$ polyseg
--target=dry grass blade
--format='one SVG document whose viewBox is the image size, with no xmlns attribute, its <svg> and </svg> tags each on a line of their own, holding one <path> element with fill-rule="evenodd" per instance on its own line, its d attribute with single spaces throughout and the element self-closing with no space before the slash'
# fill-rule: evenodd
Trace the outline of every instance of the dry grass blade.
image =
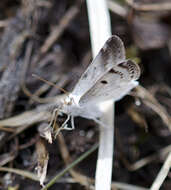
<svg viewBox="0 0 171 190">
<path fill-rule="evenodd" d="M 116 190 L 120 189 L 123 190 L 150 190 L 147 188 L 145 188 L 137 186 L 124 183 L 114 182 L 112 182 L 112 190 Z M 119 189 L 116 189 L 117 188 Z"/>
<path fill-rule="evenodd" d="M 30 111 L 27 111 L 23 113 L 16 116 L 11 117 L 7 119 L 0 120 L 0 126 L 4 128 L 5 127 L 18 128 L 16 127 L 23 126 L 28 126 L 36 123 L 42 121 L 46 121 L 50 119 L 51 114 L 49 110 L 49 109 L 54 107 L 54 103 L 55 104 L 57 105 L 61 100 L 65 99 L 66 95 L 59 95 L 50 99 L 53 100 L 51 104 L 45 104 L 41 106 L 38 106 L 37 108 Z"/>
<path fill-rule="evenodd" d="M 135 171 L 147 165 L 156 160 L 156 158 L 163 159 L 164 159 L 169 152 L 171 152 L 171 145 L 168 146 L 160 150 L 156 153 L 141 159 L 136 162 L 132 164 L 128 164 L 128 161 L 127 163 L 127 167 L 128 167 L 130 171 Z"/>
<path fill-rule="evenodd" d="M 0 28 L 3 28 L 7 26 L 8 24 L 8 20 L 0 20 Z"/>
<path fill-rule="evenodd" d="M 37 110 L 32 110 L 34 111 L 30 111 L 24 112 L 24 113 L 17 116 L 12 117 L 7 119 L 1 120 L 0 121 L 0 126 L 6 127 L 10 127 L 13 128 L 25 125 L 27 125 L 27 126 L 41 121 L 45 121 L 49 119 L 50 117 L 50 113 L 46 111 L 43 111 L 41 112 Z"/>
<path fill-rule="evenodd" d="M 126 18 L 126 17 L 128 13 L 127 9 L 125 9 L 127 8 L 120 5 L 114 1 L 113 0 L 109 0 L 107 1 L 108 7 L 109 9 L 116 14 L 124 18 Z"/>
<path fill-rule="evenodd" d="M 36 165 L 38 165 L 37 168 L 37 174 L 40 181 L 40 185 L 44 186 L 44 182 L 46 178 L 47 169 L 49 157 L 48 150 L 47 152 L 45 144 L 43 140 L 39 139 L 39 140 L 36 144 L 37 161 L 38 164 Z"/>
<path fill-rule="evenodd" d="M 134 0 L 126 0 L 127 3 L 132 7 L 137 10 L 142 11 L 162 11 L 171 10 L 171 3 L 169 2 L 153 3 L 149 4 L 151 3 L 147 4 L 137 3 L 139 1 L 135 2 Z"/>
<path fill-rule="evenodd" d="M 165 162 L 157 176 L 154 182 L 153 183 L 153 184 L 150 189 L 151 190 L 159 190 L 161 186 L 168 174 L 171 166 L 171 152 L 170 152 Z"/>
<path fill-rule="evenodd" d="M 17 174 L 27 178 L 35 181 L 39 181 L 39 177 L 38 179 L 37 175 L 33 174 L 33 173 L 18 169 L 5 167 L 0 167 L 0 172 L 8 172 Z"/>
<path fill-rule="evenodd" d="M 136 95 L 140 98 L 141 98 L 144 104 L 145 104 L 158 114 L 162 119 L 164 123 L 168 126 L 168 127 L 171 132 L 171 118 L 164 107 L 160 104 L 158 102 L 153 95 L 149 93 L 146 89 L 141 86 L 137 86 L 139 87 L 136 87 L 137 93 Z"/>
<path fill-rule="evenodd" d="M 1 126 L 0 125 L 0 129 L 1 131 L 10 132 L 12 133 L 15 132 L 15 129 L 8 128 Z"/>
<path fill-rule="evenodd" d="M 63 137 L 62 133 L 59 133 L 59 135 L 57 137 L 59 144 L 60 150 L 63 158 L 66 165 L 66 166 L 70 164 L 72 159 L 71 158 L 69 152 L 65 143 L 64 137 Z M 87 188 L 91 185 L 90 184 L 94 183 L 94 180 L 92 180 L 88 177 L 85 176 L 73 169 L 70 169 L 69 171 L 71 175 L 74 179 L 74 180 L 82 185 L 86 186 Z"/>
<path fill-rule="evenodd" d="M 53 178 L 52 178 L 48 184 L 43 188 L 40 190 L 46 190 L 50 187 L 59 179 L 67 172 L 72 168 L 75 166 L 89 155 L 97 149 L 98 145 L 97 143 L 96 145 L 95 145 L 89 150 L 83 154 L 77 159 L 69 165 L 63 170 L 59 173 Z"/>
<path fill-rule="evenodd" d="M 145 131 L 148 131 L 148 126 L 146 121 L 143 115 L 136 110 L 135 110 L 133 106 L 129 108 L 128 108 L 127 112 L 133 120 L 134 121 L 141 127 L 144 128 Z"/>
<path fill-rule="evenodd" d="M 40 50 L 41 53 L 46 53 L 59 37 L 71 21 L 77 14 L 79 11 L 78 7 L 74 6 L 70 8 L 63 17 L 60 21 L 59 25 L 54 28 L 53 29 L 53 30 L 45 41 Z"/>
<path fill-rule="evenodd" d="M 14 160 L 17 154 L 15 153 L 14 155 L 14 152 L 9 152 L 11 153 L 5 153 L 0 155 L 0 166 L 3 166 L 10 162 Z"/>
</svg>

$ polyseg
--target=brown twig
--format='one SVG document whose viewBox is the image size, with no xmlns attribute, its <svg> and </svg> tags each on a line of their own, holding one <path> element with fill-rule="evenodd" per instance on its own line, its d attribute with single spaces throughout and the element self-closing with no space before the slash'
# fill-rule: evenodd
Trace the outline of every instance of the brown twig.
<svg viewBox="0 0 171 190">
<path fill-rule="evenodd" d="M 65 141 L 63 136 L 60 132 L 57 137 L 59 144 L 60 150 L 63 158 L 66 165 L 70 164 L 72 160 L 71 159 L 69 152 L 65 143 Z M 85 186 L 87 187 L 95 181 L 90 178 L 86 176 L 85 176 L 73 169 L 70 169 L 70 173 L 76 182 L 80 183 L 80 184 Z"/>
<path fill-rule="evenodd" d="M 137 92 L 136 95 L 140 98 L 141 98 L 144 104 L 145 104 L 153 110 L 161 117 L 163 121 L 168 127 L 171 132 L 171 118 L 164 107 L 159 103 L 158 102 L 155 97 L 146 90 L 146 89 L 139 85 L 140 86 L 136 87 Z"/>
<path fill-rule="evenodd" d="M 74 6 L 70 8 L 63 17 L 60 21 L 59 25 L 53 28 L 53 30 L 49 35 L 42 46 L 40 50 L 40 51 L 42 54 L 46 53 L 55 42 L 60 36 L 62 33 L 73 19 L 77 14 L 79 11 L 78 7 Z"/>
<path fill-rule="evenodd" d="M 171 3 L 169 2 L 153 3 L 154 4 L 150 3 L 152 4 L 148 3 L 150 4 L 144 4 L 138 3 L 133 0 L 126 0 L 127 3 L 133 8 L 139 11 L 162 11 L 171 10 Z"/>
</svg>

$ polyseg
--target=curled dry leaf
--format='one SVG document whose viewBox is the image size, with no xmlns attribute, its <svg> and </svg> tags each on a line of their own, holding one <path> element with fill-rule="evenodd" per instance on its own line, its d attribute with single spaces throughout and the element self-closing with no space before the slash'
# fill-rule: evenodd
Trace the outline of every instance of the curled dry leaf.
<svg viewBox="0 0 171 190">
<path fill-rule="evenodd" d="M 40 183 L 40 185 L 44 186 L 44 182 L 46 178 L 47 169 L 49 157 L 49 155 L 46 149 L 46 147 L 44 141 L 42 139 L 38 139 L 40 140 L 36 143 L 37 161 L 37 173 Z"/>
</svg>

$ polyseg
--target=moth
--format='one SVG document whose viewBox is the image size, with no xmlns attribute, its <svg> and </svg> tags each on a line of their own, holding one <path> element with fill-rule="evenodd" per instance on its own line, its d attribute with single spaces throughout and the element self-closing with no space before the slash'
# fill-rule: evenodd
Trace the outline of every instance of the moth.
<svg viewBox="0 0 171 190">
<path fill-rule="evenodd" d="M 125 55 L 125 50 L 124 45 L 121 39 L 117 36 L 113 34 L 106 42 L 96 57 L 91 63 L 82 75 L 72 91 L 61 103 L 53 112 L 53 119 L 56 111 L 66 114 L 68 117 L 62 125 L 60 129 L 74 129 L 74 117 L 78 116 L 93 120 L 98 123 L 103 125 L 99 119 L 103 113 L 100 107 L 100 104 L 105 101 L 110 100 L 116 101 L 121 99 L 124 96 L 132 89 L 138 85 L 137 79 L 139 78 L 140 74 L 140 68 L 137 64 L 130 60 L 126 60 Z M 67 123 L 71 118 L 71 128 L 68 128 Z"/>
</svg>

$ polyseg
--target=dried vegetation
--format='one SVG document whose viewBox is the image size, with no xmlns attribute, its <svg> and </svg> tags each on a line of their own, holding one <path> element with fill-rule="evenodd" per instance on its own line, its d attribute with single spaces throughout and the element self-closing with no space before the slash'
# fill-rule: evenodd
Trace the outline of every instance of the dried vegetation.
<svg viewBox="0 0 171 190">
<path fill-rule="evenodd" d="M 33 73 L 46 79 L 69 91 L 73 88 L 74 84 L 91 60 L 90 46 L 86 5 L 84 1 L 52 0 L 48 1 L 34 0 L 12 1 L 6 0 L 0 2 L 0 120 L 0 189 L 33 189 L 40 189 L 35 169 L 38 165 L 38 171 L 45 175 L 48 160 L 49 160 L 47 176 L 47 181 L 63 169 L 98 142 L 98 129 L 93 122 L 80 118 L 76 118 L 76 129 L 72 131 L 65 131 L 59 134 L 53 144 L 49 144 L 40 136 L 50 120 L 52 111 L 63 95 L 59 89 L 42 82 L 33 77 Z M 113 189 L 125 188 L 130 189 L 144 189 L 151 186 L 168 154 L 171 150 L 171 87 L 171 30 L 171 5 L 170 1 L 143 0 L 139 1 L 127 0 L 119 5 L 110 0 L 109 5 L 111 16 L 113 33 L 119 35 L 125 43 L 128 55 L 127 56 L 135 59 L 142 66 L 142 73 L 139 86 L 128 96 L 116 103 L 116 145 L 113 174 L 113 180 L 121 183 L 113 183 Z M 92 189 L 96 160 L 96 151 L 75 167 L 63 172 L 55 185 L 51 189 Z M 161 187 L 165 190 L 171 190 L 170 173 Z M 57 123 L 59 124 L 65 119 L 59 116 Z M 134 187 L 126 184 L 134 184 Z M 41 177 L 41 182 L 45 180 Z"/>
</svg>

